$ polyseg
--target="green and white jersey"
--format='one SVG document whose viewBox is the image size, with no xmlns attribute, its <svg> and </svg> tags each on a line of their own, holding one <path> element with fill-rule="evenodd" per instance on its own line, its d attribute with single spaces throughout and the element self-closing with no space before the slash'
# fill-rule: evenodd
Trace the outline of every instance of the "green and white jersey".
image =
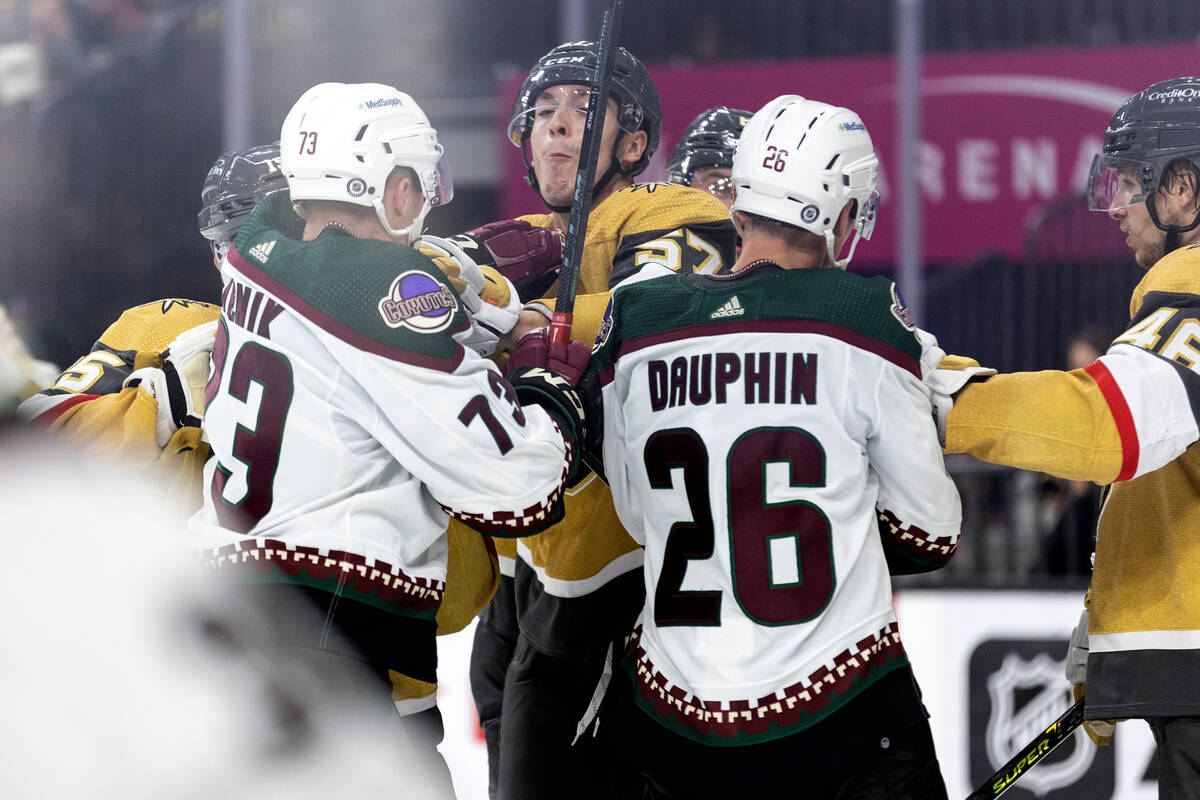
<svg viewBox="0 0 1200 800">
<path fill-rule="evenodd" d="M 645 547 L 646 603 L 627 658 L 642 709 L 678 733 L 709 744 L 740 745 L 795 733 L 826 718 L 885 674 L 908 665 L 891 603 L 889 569 L 911 571 L 941 567 L 956 549 L 961 521 L 960 497 L 945 470 L 928 396 L 920 376 L 920 348 L 908 313 L 889 281 L 827 269 L 786 270 L 764 260 L 728 276 L 669 275 L 618 287 L 599 333 L 591 367 L 600 375 L 604 410 L 603 461 L 622 523 Z"/>
<path fill-rule="evenodd" d="M 205 467 L 204 507 L 189 523 L 195 545 L 209 552 L 215 567 L 243 567 L 252 580 L 291 583 L 327 590 L 396 615 L 431 621 L 442 596 L 447 564 L 446 529 L 450 513 L 485 531 L 516 537 L 548 526 L 559 513 L 567 445 L 553 420 L 539 407 L 522 408 L 495 365 L 461 346 L 453 336 L 467 329 L 469 319 L 449 281 L 431 261 L 414 249 L 394 243 L 356 239 L 330 228 L 313 241 L 299 241 L 302 222 L 293 214 L 286 191 L 265 198 L 242 229 L 222 268 L 224 287 L 204 424 L 214 454 Z"/>
</svg>

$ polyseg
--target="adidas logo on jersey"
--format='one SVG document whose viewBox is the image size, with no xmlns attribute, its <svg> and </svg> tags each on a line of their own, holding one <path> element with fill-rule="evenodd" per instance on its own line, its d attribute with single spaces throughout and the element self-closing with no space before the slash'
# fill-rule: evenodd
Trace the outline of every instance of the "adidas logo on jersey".
<svg viewBox="0 0 1200 800">
<path fill-rule="evenodd" d="M 712 313 L 710 318 L 714 319 L 744 315 L 745 311 L 740 302 L 737 296 L 734 296 L 721 307 Z"/>
<path fill-rule="evenodd" d="M 276 243 L 273 239 L 272 241 L 264 242 L 254 246 L 249 251 L 249 255 L 259 261 L 265 264 Z"/>
</svg>

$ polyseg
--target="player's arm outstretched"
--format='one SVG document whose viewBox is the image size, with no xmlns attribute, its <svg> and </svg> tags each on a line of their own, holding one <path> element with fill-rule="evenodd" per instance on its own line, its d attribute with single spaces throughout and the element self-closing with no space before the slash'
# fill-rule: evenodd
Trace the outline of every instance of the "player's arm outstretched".
<svg viewBox="0 0 1200 800">
<path fill-rule="evenodd" d="M 1183 249 L 1167 257 L 1143 281 L 1134 296 L 1135 313 L 1129 327 L 1097 361 L 1079 370 L 1004 374 L 969 384 L 958 393 L 947 417 L 946 452 L 967 452 L 983 460 L 1049 473 L 1060 477 L 1106 484 L 1138 477 L 1169 463 L 1200 437 L 1200 373 L 1200 353 L 1195 343 L 1200 336 L 1200 296 L 1191 292 L 1185 268 L 1194 265 L 1195 255 Z"/>
<path fill-rule="evenodd" d="M 876 512 L 885 553 L 891 574 L 905 574 L 929 571 L 943 567 L 957 550 L 961 526 L 961 501 L 957 490 L 944 465 L 929 392 L 922 382 L 914 361 L 912 371 L 890 362 L 880 361 L 878 380 L 861 382 L 863 409 L 875 422 L 867 442 L 867 456 L 870 469 L 878 476 L 879 488 Z"/>
</svg>

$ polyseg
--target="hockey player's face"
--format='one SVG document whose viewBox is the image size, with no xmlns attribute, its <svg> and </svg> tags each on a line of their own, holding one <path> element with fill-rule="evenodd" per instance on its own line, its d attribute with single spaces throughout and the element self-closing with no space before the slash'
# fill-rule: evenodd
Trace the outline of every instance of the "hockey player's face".
<svg viewBox="0 0 1200 800">
<path fill-rule="evenodd" d="M 533 168 L 544 199 L 550 205 L 566 206 L 571 204 L 582 142 L 589 91 L 587 85 L 563 84 L 547 88 L 537 99 L 530 139 L 530 154 Z M 613 144 L 618 131 L 617 110 L 616 102 L 609 97 L 595 175 L 600 176 L 611 163 Z"/>
<path fill-rule="evenodd" d="M 1144 269 L 1149 269 L 1164 255 L 1165 249 L 1166 232 L 1158 228 L 1152 220 L 1144 202 L 1144 196 L 1138 196 L 1136 200 L 1126 204 L 1116 203 L 1108 212 L 1110 217 L 1120 223 L 1120 230 L 1126 234 L 1126 243 L 1134 253 L 1136 262 Z M 1136 177 L 1130 177 L 1130 182 L 1136 181 Z"/>
<path fill-rule="evenodd" d="M 733 203 L 733 196 L 730 167 L 700 167 L 695 170 L 691 183 L 693 187 L 707 191 L 717 197 L 728 207 Z"/>
</svg>

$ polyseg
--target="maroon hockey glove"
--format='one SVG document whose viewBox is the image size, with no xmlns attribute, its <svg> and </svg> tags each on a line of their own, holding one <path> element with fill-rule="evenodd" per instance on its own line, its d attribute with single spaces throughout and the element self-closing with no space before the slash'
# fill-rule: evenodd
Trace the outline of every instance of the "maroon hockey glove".
<svg viewBox="0 0 1200 800">
<path fill-rule="evenodd" d="M 507 373 L 511 373 L 522 367 L 542 367 L 550 370 L 567 379 L 572 386 L 577 388 L 590 360 L 591 348 L 581 341 L 571 340 L 566 344 L 548 341 L 548 328 L 539 328 L 523 336 L 514 347 L 505 368 Z"/>
<path fill-rule="evenodd" d="M 469 253 L 476 263 L 492 265 L 515 286 L 523 303 L 542 296 L 556 278 L 562 261 L 563 235 L 555 228 L 535 227 L 522 220 L 510 219 L 495 222 L 450 238 Z"/>
</svg>

